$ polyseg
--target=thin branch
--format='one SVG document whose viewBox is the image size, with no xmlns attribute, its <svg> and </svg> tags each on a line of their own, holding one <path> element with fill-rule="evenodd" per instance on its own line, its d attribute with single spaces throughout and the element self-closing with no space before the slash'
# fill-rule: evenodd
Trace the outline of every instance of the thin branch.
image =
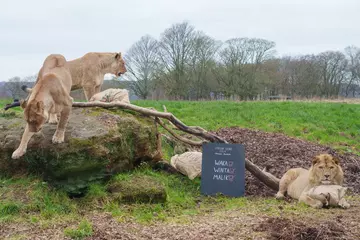
<svg viewBox="0 0 360 240">
<path fill-rule="evenodd" d="M 191 140 L 178 135 L 171 129 L 166 126 L 162 120 L 157 117 L 155 118 L 157 122 L 158 123 L 166 130 L 175 138 L 187 144 L 195 146 L 202 146 L 203 143 L 207 143 L 204 141 L 193 141 Z"/>
<path fill-rule="evenodd" d="M 167 112 L 167 109 L 165 105 L 163 105 L 163 108 L 164 112 Z M 173 126 L 171 127 L 175 127 L 176 129 L 176 127 L 172 122 L 168 122 Z"/>
<path fill-rule="evenodd" d="M 165 138 L 168 142 L 173 143 L 175 142 L 175 140 L 171 138 L 171 137 L 164 134 L 161 134 L 161 136 Z"/>
<path fill-rule="evenodd" d="M 171 113 L 165 113 L 140 107 L 135 105 L 118 102 L 112 102 L 108 103 L 102 102 L 73 102 L 73 107 L 98 107 L 109 108 L 118 107 L 135 111 L 143 114 L 166 119 L 173 123 L 177 128 L 187 133 L 195 135 L 203 138 L 211 142 L 227 143 L 227 141 L 213 134 L 207 132 L 201 131 L 198 129 L 191 128 L 187 126 L 178 119 Z"/>
</svg>

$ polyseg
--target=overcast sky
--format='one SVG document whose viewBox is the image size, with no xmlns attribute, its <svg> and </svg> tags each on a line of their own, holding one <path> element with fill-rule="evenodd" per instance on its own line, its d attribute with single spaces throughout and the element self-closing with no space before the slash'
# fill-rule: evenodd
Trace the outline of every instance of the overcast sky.
<svg viewBox="0 0 360 240">
<path fill-rule="evenodd" d="M 53 53 L 61 53 L 69 60 L 82 56 L 87 52 L 121 51 L 125 53 L 129 47 L 143 35 L 148 34 L 158 38 L 163 31 L 175 23 L 186 21 L 213 37 L 223 41 L 235 37 L 257 37 L 275 41 L 278 55 L 317 53 L 326 50 L 342 50 L 349 45 L 360 46 L 360 0 L 237 0 L 103 0 L 62 0 L 58 1 L 42 0 L 0 0 L 0 82 L 16 75 L 22 77 L 37 73 L 47 55 Z"/>
</svg>

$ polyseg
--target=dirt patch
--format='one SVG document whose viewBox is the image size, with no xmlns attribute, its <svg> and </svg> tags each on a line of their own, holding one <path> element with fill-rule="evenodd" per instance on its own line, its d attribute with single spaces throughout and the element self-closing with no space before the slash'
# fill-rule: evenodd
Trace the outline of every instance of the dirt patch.
<svg viewBox="0 0 360 240">
<path fill-rule="evenodd" d="M 246 129 L 235 127 L 230 128 L 223 128 L 214 133 L 232 143 L 244 144 L 246 152 L 246 158 L 261 167 L 267 167 L 271 173 L 280 178 L 288 169 L 295 167 L 300 167 L 309 168 L 313 157 L 318 154 L 323 153 L 328 153 L 338 157 L 345 174 L 345 186 L 349 187 L 351 193 L 360 194 L 360 180 L 359 176 L 360 168 L 360 157 L 353 154 L 349 154 L 339 155 L 336 151 L 329 147 L 295 138 L 292 138 L 282 134 L 276 133 L 267 133 L 262 131 Z M 246 174 L 246 195 L 271 196 L 276 193 L 264 185 L 248 172 Z"/>
<path fill-rule="evenodd" d="M 296 220 L 292 220 L 287 218 L 280 218 L 269 218 L 265 220 L 258 225 L 254 227 L 254 231 L 267 232 L 269 233 L 269 239 L 284 240 L 304 240 L 302 239 L 311 240 L 347 239 L 345 235 L 345 230 L 343 226 L 331 221 L 321 223 L 314 226 L 309 226 L 302 222 Z"/>
<path fill-rule="evenodd" d="M 136 240 L 165 239 L 184 240 L 182 239 L 192 240 L 205 239 L 209 240 L 226 239 L 267 239 L 265 238 L 257 238 L 251 234 L 253 233 L 251 226 L 256 223 L 256 219 L 254 217 L 244 216 L 227 216 L 222 219 L 214 218 L 214 216 L 200 217 L 194 217 L 190 224 L 164 223 L 159 223 L 147 225 L 144 225 L 131 222 L 119 223 L 110 216 L 105 214 L 98 214 L 91 217 L 90 219 L 94 227 L 94 233 L 92 237 L 86 238 L 95 240 L 118 239 Z"/>
</svg>

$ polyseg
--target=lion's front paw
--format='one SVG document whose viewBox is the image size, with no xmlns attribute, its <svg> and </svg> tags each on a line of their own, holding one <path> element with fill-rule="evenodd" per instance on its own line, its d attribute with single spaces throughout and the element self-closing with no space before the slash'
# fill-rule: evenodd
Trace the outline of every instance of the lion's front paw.
<svg viewBox="0 0 360 240">
<path fill-rule="evenodd" d="M 49 119 L 48 123 L 53 124 L 57 124 L 58 122 L 58 120 L 56 119 Z"/>
<path fill-rule="evenodd" d="M 284 199 L 284 197 L 285 197 L 283 193 L 279 192 L 275 195 L 275 198 L 279 200 Z"/>
<path fill-rule="evenodd" d="M 54 144 L 59 143 L 63 143 L 64 141 L 64 135 L 59 134 L 55 134 L 52 139 L 52 141 Z"/>
<path fill-rule="evenodd" d="M 23 156 L 26 152 L 26 150 L 18 149 L 14 151 L 12 155 L 12 159 L 17 159 Z"/>
<path fill-rule="evenodd" d="M 50 114 L 50 117 L 48 121 L 50 124 L 57 124 L 58 122 L 57 115 L 55 114 Z"/>
</svg>

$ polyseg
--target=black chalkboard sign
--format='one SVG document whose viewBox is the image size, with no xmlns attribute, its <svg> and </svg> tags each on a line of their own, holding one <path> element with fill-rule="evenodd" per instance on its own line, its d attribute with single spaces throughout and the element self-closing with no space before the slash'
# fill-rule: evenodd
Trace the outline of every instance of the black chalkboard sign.
<svg viewBox="0 0 360 240">
<path fill-rule="evenodd" d="M 221 192 L 224 195 L 236 197 L 245 195 L 245 153 L 244 146 L 240 144 L 229 144 L 207 143 L 203 145 L 201 181 L 201 193 L 204 195 L 214 195 Z"/>
</svg>

